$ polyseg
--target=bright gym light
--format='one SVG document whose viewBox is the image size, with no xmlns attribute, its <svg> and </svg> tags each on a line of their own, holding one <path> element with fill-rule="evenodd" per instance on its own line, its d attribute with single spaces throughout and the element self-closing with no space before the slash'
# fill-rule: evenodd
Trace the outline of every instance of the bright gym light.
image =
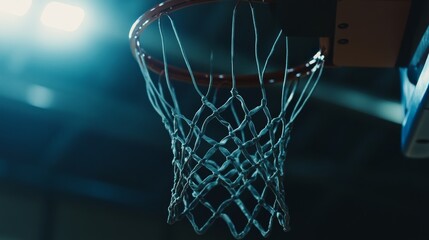
<svg viewBox="0 0 429 240">
<path fill-rule="evenodd" d="M 0 12 L 3 13 L 11 14 L 19 16 L 22 16 L 26 14 L 30 8 L 32 4 L 32 0 L 0 0 Z"/>
<path fill-rule="evenodd" d="M 84 9 L 74 6 L 58 2 L 50 2 L 45 8 L 42 14 L 41 19 L 42 23 L 47 26 L 65 31 L 71 32 L 77 30 L 84 20 L 85 14 Z"/>
</svg>

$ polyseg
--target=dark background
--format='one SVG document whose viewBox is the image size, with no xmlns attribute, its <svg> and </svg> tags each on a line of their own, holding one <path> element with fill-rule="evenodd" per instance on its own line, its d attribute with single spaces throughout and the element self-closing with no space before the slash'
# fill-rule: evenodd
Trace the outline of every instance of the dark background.
<svg viewBox="0 0 429 240">
<path fill-rule="evenodd" d="M 232 239 L 226 226 L 221 222 L 212 227 L 203 237 L 196 235 L 186 220 L 170 226 L 166 222 L 172 176 L 170 140 L 159 118 L 148 102 L 143 79 L 129 49 L 127 33 L 136 18 L 159 1 L 143 1 L 95 0 L 91 1 L 68 1 L 86 10 L 86 18 L 81 28 L 74 33 L 64 33 L 41 26 L 38 18 L 47 1 L 37 1 L 26 16 L 0 20 L 0 239 L 16 240 L 117 239 Z M 326 70 L 321 84 L 295 124 L 286 162 L 286 195 L 291 214 L 291 232 L 285 233 L 276 225 L 270 239 L 427 239 L 429 235 L 429 174 L 429 161 L 425 159 L 407 159 L 402 156 L 400 148 L 401 125 L 396 116 L 400 115 L 400 86 L 397 69 L 358 69 L 343 68 Z M 220 7 L 213 7 L 199 23 L 212 35 L 223 34 L 229 35 L 229 25 L 219 25 L 220 19 L 230 19 L 231 13 Z M 300 56 L 308 57 L 313 45 L 300 45 L 301 41 L 292 39 L 294 44 L 292 61 L 299 61 Z M 195 30 L 180 25 L 184 40 L 192 41 Z M 257 231 L 252 231 L 246 239 L 261 239 Z M 385 111 L 378 106 L 390 103 L 394 110 Z"/>
</svg>

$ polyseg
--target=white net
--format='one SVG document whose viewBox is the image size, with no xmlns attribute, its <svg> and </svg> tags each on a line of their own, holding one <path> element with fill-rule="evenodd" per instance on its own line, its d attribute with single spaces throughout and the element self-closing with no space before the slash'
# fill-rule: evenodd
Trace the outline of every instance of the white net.
<svg viewBox="0 0 429 240">
<path fill-rule="evenodd" d="M 258 94 L 253 97 L 258 97 L 256 106 L 251 106 L 237 87 L 234 68 L 235 46 L 235 29 L 236 7 L 232 14 L 231 49 L 230 59 L 231 63 L 231 82 L 219 89 L 210 73 L 208 86 L 200 86 L 194 75 L 173 20 L 168 14 L 164 17 L 172 29 L 186 67 L 189 72 L 190 82 L 187 86 L 195 91 L 199 104 L 193 114 L 186 114 L 183 107 L 190 102 L 178 97 L 175 80 L 170 79 L 162 23 L 158 21 L 162 50 L 163 61 L 165 68 L 161 76 L 155 77 L 150 72 L 144 55 L 137 51 L 138 61 L 146 83 L 147 94 L 152 105 L 160 116 L 171 138 L 171 146 L 173 154 L 174 182 L 170 204 L 168 222 L 173 223 L 185 217 L 190 221 L 196 232 L 202 234 L 218 219 L 222 219 L 227 225 L 235 238 L 242 239 L 254 226 L 265 237 L 269 234 L 276 220 L 286 232 L 289 227 L 289 216 L 283 184 L 284 166 L 292 124 L 310 97 L 322 73 L 324 58 L 320 52 L 312 59 L 310 71 L 292 80 L 287 80 L 288 38 L 279 32 L 266 58 L 261 62 L 258 53 L 258 31 L 253 6 L 249 3 L 255 37 L 254 43 L 256 70 L 259 79 Z M 277 86 L 281 91 L 279 101 L 275 103 L 279 111 L 273 113 L 268 99 L 266 72 L 269 61 L 277 47 L 280 43 L 286 48 L 285 55 L 284 77 Z"/>
</svg>

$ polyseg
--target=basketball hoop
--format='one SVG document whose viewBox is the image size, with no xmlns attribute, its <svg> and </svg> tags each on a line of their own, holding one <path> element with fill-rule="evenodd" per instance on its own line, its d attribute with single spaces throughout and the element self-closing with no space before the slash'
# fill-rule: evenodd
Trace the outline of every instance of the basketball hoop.
<svg viewBox="0 0 429 240">
<path fill-rule="evenodd" d="M 262 0 L 244 1 L 248 3 L 255 35 L 254 50 L 256 74 L 237 74 L 235 70 L 235 37 L 237 9 L 241 1 L 238 1 L 232 12 L 231 43 L 230 51 L 231 71 L 219 73 L 194 71 L 183 46 L 171 14 L 175 11 L 199 4 L 223 2 L 219 0 L 170 0 L 162 3 L 151 9 L 141 16 L 133 26 L 129 35 L 132 52 L 140 66 L 146 85 L 146 89 L 150 102 L 160 116 L 171 138 L 171 147 L 173 152 L 174 182 L 169 210 L 168 222 L 173 223 L 185 217 L 189 220 L 197 233 L 202 234 L 219 218 L 224 221 L 235 238 L 242 239 L 254 226 L 265 238 L 271 232 L 275 219 L 286 232 L 289 228 L 289 216 L 283 184 L 284 165 L 292 124 L 305 105 L 316 86 L 322 73 L 325 57 L 324 49 L 319 50 L 307 63 L 288 69 L 288 38 L 279 31 L 266 58 L 261 62 L 258 53 L 258 32 L 254 4 L 268 4 L 273 1 Z M 142 43 L 142 35 L 148 26 L 158 20 L 158 30 L 161 38 L 162 58 L 157 60 L 145 50 Z M 177 42 L 185 67 L 174 66 L 167 61 L 165 43 L 165 34 L 160 19 L 166 19 Z M 191 114 L 182 109 L 187 105 L 184 99 L 177 96 L 181 82 L 188 82 L 187 89 L 193 89 L 196 97 L 192 103 L 198 102 L 198 107 Z M 285 64 L 281 71 L 267 72 L 269 62 L 278 45 L 283 45 L 286 50 L 284 56 Z M 281 90 L 278 102 L 278 114 L 271 108 L 267 88 L 271 85 L 277 85 Z M 259 93 L 260 99 L 255 107 L 250 106 L 257 95 L 252 96 L 252 100 L 246 100 L 244 90 L 250 87 Z M 240 228 L 229 210 L 235 207 L 245 220 Z M 224 193 L 221 200 L 214 200 L 209 196 L 217 189 L 222 189 Z M 205 219 L 199 220 L 199 208 L 208 212 Z M 212 125 L 216 125 L 221 131 L 214 131 Z M 210 64 L 214 62 L 212 54 Z M 245 200 L 254 203 L 249 205 Z"/>
</svg>

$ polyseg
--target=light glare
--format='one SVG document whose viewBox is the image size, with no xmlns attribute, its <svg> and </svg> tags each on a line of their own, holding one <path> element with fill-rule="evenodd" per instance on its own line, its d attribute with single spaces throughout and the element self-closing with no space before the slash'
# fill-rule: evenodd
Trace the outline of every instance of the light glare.
<svg viewBox="0 0 429 240">
<path fill-rule="evenodd" d="M 32 4 L 32 0 L 0 0 L 0 12 L 19 16 L 22 16 L 26 14 L 30 8 Z"/>
<path fill-rule="evenodd" d="M 49 89 L 45 87 L 37 85 L 31 85 L 27 90 L 27 102 L 31 105 L 40 108 L 48 108 L 52 106 L 54 98 L 54 96 L 53 92 Z"/>
<path fill-rule="evenodd" d="M 72 32 L 77 30 L 84 20 L 85 14 L 84 10 L 78 7 L 62 3 L 56 2 L 50 2 L 45 8 L 42 14 L 41 19 L 42 23 L 47 26 L 65 31 Z"/>
</svg>

